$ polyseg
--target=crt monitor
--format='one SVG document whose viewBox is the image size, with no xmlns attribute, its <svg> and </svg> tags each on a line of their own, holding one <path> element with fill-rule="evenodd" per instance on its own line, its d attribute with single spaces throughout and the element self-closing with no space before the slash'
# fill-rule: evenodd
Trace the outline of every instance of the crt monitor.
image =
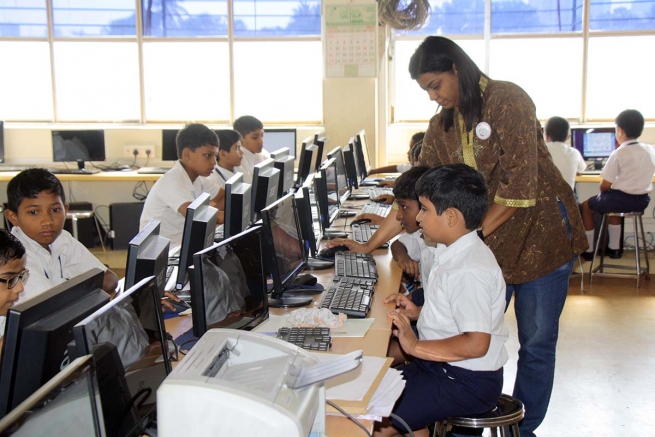
<svg viewBox="0 0 655 437">
<path fill-rule="evenodd" d="M 84 168 L 85 161 L 105 161 L 105 145 L 104 130 L 57 130 L 52 132 L 53 162 L 77 162 L 80 169 Z"/>
<path fill-rule="evenodd" d="M 370 158 L 365 135 L 365 130 L 360 130 L 362 131 L 358 132 L 355 138 L 355 156 L 358 162 L 358 169 L 359 173 L 360 181 L 366 178 L 370 169 Z"/>
<path fill-rule="evenodd" d="M 4 163 L 5 161 L 4 154 L 5 156 L 4 143 L 4 123 L 1 119 L 0 122 L 0 163 Z"/>
<path fill-rule="evenodd" d="M 324 151 L 326 150 L 327 146 L 328 139 L 325 137 L 320 137 L 315 140 L 315 144 L 317 145 L 318 149 L 317 159 L 315 167 L 311 170 L 314 172 L 318 171 L 323 160 Z"/>
<path fill-rule="evenodd" d="M 289 148 L 289 152 L 290 156 L 295 157 L 296 153 L 296 141 L 297 133 L 296 129 L 285 128 L 283 129 L 270 129 L 266 128 L 264 134 L 264 149 L 270 153 L 282 148 Z"/>
<path fill-rule="evenodd" d="M 251 185 L 243 181 L 243 173 L 238 172 L 225 182 L 225 207 L 224 230 L 224 238 L 228 238 L 244 231 L 250 225 L 251 203 Z"/>
<path fill-rule="evenodd" d="M 164 237 L 159 235 L 160 229 L 160 220 L 153 219 L 129 242 L 128 246 L 124 289 L 127 290 L 143 279 L 149 276 L 155 276 L 160 297 L 163 297 L 166 278 L 170 240 Z"/>
<path fill-rule="evenodd" d="M 583 156 L 585 160 L 594 160 L 608 158 L 616 146 L 615 128 L 606 127 L 608 128 L 577 128 L 571 129 L 571 142 L 572 146 L 579 150 Z"/>
<path fill-rule="evenodd" d="M 340 206 L 350 197 L 350 189 L 342 152 L 341 147 L 336 147 L 327 154 L 328 159 L 334 159 L 335 161 L 337 188 L 337 194 L 339 201 Z"/>
<path fill-rule="evenodd" d="M 359 173 L 357 160 L 355 154 L 354 138 L 351 138 L 350 143 L 343 147 L 343 152 L 344 163 L 346 171 L 347 176 L 351 187 L 357 189 L 359 188 Z"/>
<path fill-rule="evenodd" d="M 320 161 L 318 157 L 318 146 L 314 144 L 312 138 L 308 136 L 302 143 L 299 160 L 297 186 L 301 186 L 306 178 L 311 174 L 315 172 L 316 163 Z"/>
<path fill-rule="evenodd" d="M 175 287 L 178 291 L 183 289 L 187 281 L 187 273 L 188 269 L 192 264 L 192 258 L 193 254 L 213 244 L 215 230 L 217 222 L 218 209 L 209 205 L 210 201 L 210 194 L 206 193 L 201 193 L 187 208 L 180 251 L 179 252 L 179 262 Z"/>
<path fill-rule="evenodd" d="M 177 152 L 176 141 L 177 133 L 180 131 L 176 129 L 162 129 L 162 161 L 176 161 L 178 158 Z"/>
<path fill-rule="evenodd" d="M 23 303 L 19 303 L 10 309 L 7 314 L 5 333 L 0 368 L 0 418 L 4 416 L 53 377 L 70 362 L 67 345 L 73 340 L 73 326 L 109 301 L 109 295 L 102 290 L 104 274 L 102 270 L 95 268 L 62 283 Z"/>
<path fill-rule="evenodd" d="M 296 307 L 310 304 L 313 300 L 310 296 L 288 293 L 287 288 L 295 285 L 294 280 L 306 267 L 307 255 L 304 241 L 302 237 L 294 202 L 294 194 L 288 194 L 262 211 L 265 262 L 268 272 L 272 275 L 273 283 L 273 290 L 269 299 L 269 305 L 273 307 Z"/>
<path fill-rule="evenodd" d="M 96 437 L 106 437 L 96 378 L 96 373 L 93 358 L 88 356 L 78 358 L 66 367 L 0 421 L 0 435 L 17 437 L 40 436 Z"/>
<path fill-rule="evenodd" d="M 261 210 L 272 203 L 277 199 L 280 175 L 280 171 L 274 166 L 274 160 L 269 158 L 259 163 L 254 166 L 253 175 L 251 206 L 251 222 L 253 223 L 259 220 Z"/>
<path fill-rule="evenodd" d="M 220 242 L 194 255 L 194 264 L 191 276 L 191 297 L 193 332 L 199 339 L 208 329 L 221 328 L 251 330 L 268 318 L 267 283 L 262 255 L 261 227 L 255 226 L 242 233 Z"/>
<path fill-rule="evenodd" d="M 281 197 L 292 189 L 294 185 L 294 158 L 289 154 L 289 149 L 285 147 L 286 148 L 279 149 L 271 153 L 271 158 L 274 159 L 274 165 L 280 172 L 280 182 L 278 185 L 278 191 L 277 198 Z"/>
</svg>

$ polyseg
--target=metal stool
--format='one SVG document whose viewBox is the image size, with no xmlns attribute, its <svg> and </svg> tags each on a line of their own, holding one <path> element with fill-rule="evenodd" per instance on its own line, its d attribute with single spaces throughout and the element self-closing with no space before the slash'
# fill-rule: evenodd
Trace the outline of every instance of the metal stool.
<svg viewBox="0 0 655 437">
<path fill-rule="evenodd" d="M 641 276 L 644 275 L 646 280 L 650 279 L 649 270 L 650 270 L 642 218 L 644 212 L 628 212 L 624 213 L 607 213 L 603 214 L 596 246 L 590 268 L 590 285 L 594 276 L 603 277 L 627 277 L 636 278 L 638 289 L 640 285 Z M 605 240 L 608 234 L 608 217 L 615 217 L 632 218 L 635 242 L 636 264 L 635 268 L 627 266 L 604 263 L 605 251 Z M 636 273 L 606 273 L 602 271 L 607 267 L 618 269 L 636 270 Z M 643 255 L 646 265 L 645 272 L 642 268 L 641 263 L 638 228 L 637 223 L 639 224 L 640 236 L 643 247 Z M 595 269 L 594 266 L 599 250 L 602 245 L 600 263 Z"/>
<path fill-rule="evenodd" d="M 81 219 L 93 218 L 95 223 L 98 234 L 103 252 L 105 252 L 105 248 L 100 227 L 98 220 L 93 211 L 67 211 L 67 219 L 71 219 L 72 223 L 72 234 L 75 239 L 78 240 L 78 220 Z"/>
<path fill-rule="evenodd" d="M 581 256 L 577 257 L 580 269 L 580 273 L 573 271 L 569 278 L 575 278 L 579 276 L 580 278 L 580 286 L 581 290 L 583 289 L 584 285 L 584 270 L 583 268 Z"/>
<path fill-rule="evenodd" d="M 445 419 L 436 423 L 432 437 L 445 437 L 448 430 L 448 426 L 457 426 L 477 429 L 490 428 L 492 436 L 497 437 L 497 431 L 499 427 L 501 437 L 509 437 L 511 427 L 513 437 L 520 437 L 518 422 L 524 418 L 524 407 L 521 401 L 511 396 L 502 393 L 497 404 L 491 411 L 475 417 L 453 417 Z"/>
</svg>

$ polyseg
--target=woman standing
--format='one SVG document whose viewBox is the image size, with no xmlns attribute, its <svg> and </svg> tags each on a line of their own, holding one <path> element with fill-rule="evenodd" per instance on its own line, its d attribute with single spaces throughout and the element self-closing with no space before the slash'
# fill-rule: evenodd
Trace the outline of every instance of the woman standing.
<svg viewBox="0 0 655 437">
<path fill-rule="evenodd" d="M 443 37 L 427 37 L 410 59 L 409 71 L 412 77 L 442 109 L 431 119 L 419 160 L 420 164 L 433 166 L 463 162 L 484 174 L 489 191 L 490 209 L 483 220 L 479 235 L 492 250 L 502 270 L 507 286 L 507 303 L 514 296 L 520 348 L 514 395 L 525 404 L 526 415 L 521 425 L 521 435 L 530 437 L 545 418 L 553 384 L 559 318 L 563 308 L 575 256 L 586 249 L 587 243 L 576 201 L 572 191 L 555 166 L 546 148 L 533 102 L 521 88 L 513 83 L 489 80 L 457 44 Z"/>
</svg>

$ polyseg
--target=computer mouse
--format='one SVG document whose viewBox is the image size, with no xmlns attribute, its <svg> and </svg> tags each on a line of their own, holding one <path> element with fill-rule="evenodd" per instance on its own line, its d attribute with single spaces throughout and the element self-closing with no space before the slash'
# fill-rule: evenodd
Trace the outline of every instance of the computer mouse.
<svg viewBox="0 0 655 437">
<path fill-rule="evenodd" d="M 342 245 L 338 245 L 340 246 L 334 246 L 330 248 L 326 248 L 321 250 L 318 254 L 318 257 L 321 258 L 330 259 L 334 259 L 336 252 L 341 251 L 349 251 L 349 250 L 348 246 Z"/>
<path fill-rule="evenodd" d="M 362 225 L 360 224 L 370 223 L 371 221 L 370 219 L 366 218 L 362 218 L 360 219 L 354 220 L 351 222 L 351 226 L 353 224 Z"/>
<path fill-rule="evenodd" d="M 373 202 L 378 203 L 385 203 L 386 199 L 387 198 L 381 197 L 377 198 L 376 198 L 372 200 Z"/>
</svg>

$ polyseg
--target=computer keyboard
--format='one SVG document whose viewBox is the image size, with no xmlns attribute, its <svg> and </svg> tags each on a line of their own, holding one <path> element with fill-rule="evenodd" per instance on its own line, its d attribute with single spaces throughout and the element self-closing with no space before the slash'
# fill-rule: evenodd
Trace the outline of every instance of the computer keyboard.
<svg viewBox="0 0 655 437">
<path fill-rule="evenodd" d="M 354 278 L 343 278 L 335 276 L 325 292 L 320 307 L 328 309 L 335 314 L 344 313 L 350 317 L 361 318 L 366 317 L 371 307 L 372 299 L 374 292 L 374 282 L 370 280 Z"/>
<path fill-rule="evenodd" d="M 88 175 L 100 173 L 100 170 L 91 168 L 76 169 L 58 168 L 50 168 L 49 171 L 54 174 L 73 174 Z"/>
<path fill-rule="evenodd" d="M 143 167 L 137 170 L 138 175 L 139 174 L 163 174 L 167 172 L 171 168 L 163 167 Z"/>
<path fill-rule="evenodd" d="M 372 256 L 373 255 L 360 253 L 338 251 L 335 255 L 335 270 L 336 276 L 343 277 L 348 277 L 370 279 L 377 283 L 377 271 L 375 261 Z"/>
<path fill-rule="evenodd" d="M 391 210 L 391 205 L 382 204 L 376 203 L 367 203 L 362 208 L 362 213 L 366 213 L 375 214 L 384 217 L 388 215 Z"/>
<path fill-rule="evenodd" d="M 330 335 L 330 329 L 325 327 L 318 328 L 300 327 L 281 327 L 277 333 L 277 338 L 284 340 L 304 349 L 316 351 L 328 351 L 332 343 L 332 339 Z"/>
<path fill-rule="evenodd" d="M 371 237 L 373 233 L 379 229 L 379 225 L 355 224 L 351 225 L 353 236 L 353 240 L 359 243 L 366 243 Z"/>
<path fill-rule="evenodd" d="M 0 165 L 0 172 L 20 172 L 28 169 L 33 167 L 27 166 L 18 166 Z"/>
<path fill-rule="evenodd" d="M 384 195 L 393 195 L 393 189 L 389 188 L 380 187 L 377 187 L 369 189 L 369 196 L 371 200 L 373 200 L 378 197 Z"/>
<path fill-rule="evenodd" d="M 224 238 L 224 225 L 222 224 L 218 226 L 217 225 L 214 235 L 214 240 L 215 242 L 219 242 L 223 240 Z"/>
</svg>

